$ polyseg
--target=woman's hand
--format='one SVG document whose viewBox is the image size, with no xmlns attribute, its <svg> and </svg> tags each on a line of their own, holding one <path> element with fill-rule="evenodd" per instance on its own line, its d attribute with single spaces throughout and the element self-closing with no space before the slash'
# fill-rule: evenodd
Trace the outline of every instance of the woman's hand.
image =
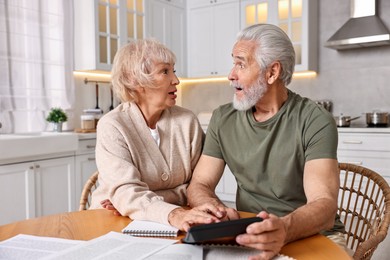
<svg viewBox="0 0 390 260">
<path fill-rule="evenodd" d="M 106 199 L 100 202 L 100 203 L 102 207 L 108 210 L 112 210 L 114 215 L 118 216 L 122 216 L 113 205 L 109 199 Z"/>
<path fill-rule="evenodd" d="M 217 208 L 209 204 L 205 204 L 200 206 L 189 209 L 177 208 L 170 212 L 169 217 L 168 215 L 168 220 L 171 225 L 176 227 L 182 230 L 187 232 L 189 228 L 193 225 L 198 224 L 208 224 L 218 222 L 227 218 L 227 213 L 224 208 Z"/>
</svg>

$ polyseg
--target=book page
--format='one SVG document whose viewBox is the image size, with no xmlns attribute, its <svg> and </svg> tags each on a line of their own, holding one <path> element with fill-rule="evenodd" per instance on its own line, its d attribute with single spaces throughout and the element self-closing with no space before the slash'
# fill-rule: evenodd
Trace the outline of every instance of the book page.
<svg viewBox="0 0 390 260">
<path fill-rule="evenodd" d="M 44 259 L 66 260 L 71 259 L 89 260 L 88 259 L 126 260 L 131 259 L 137 260 L 138 259 L 143 259 L 163 249 L 168 246 L 178 242 L 178 240 L 153 238 L 143 238 L 126 235 L 116 232 L 110 232 L 105 235 L 99 237 L 88 241 L 79 245 Z"/>
<path fill-rule="evenodd" d="M 174 244 L 165 248 L 151 256 L 150 256 L 144 259 L 148 260 L 203 260 L 203 248 L 200 246 L 184 244 Z"/>
<path fill-rule="evenodd" d="M 237 245 L 238 246 L 232 245 L 204 245 L 204 259 L 207 260 L 247 260 L 249 256 L 257 255 L 262 251 L 255 249 L 241 246 Z M 273 260 L 296 260 L 294 259 L 280 254 L 271 259 Z"/>
<path fill-rule="evenodd" d="M 29 235 L 20 234 L 4 241 L 0 242 L 0 259 L 27 259 L 31 260 L 40 259 L 54 254 L 85 242 L 85 241 L 46 237 L 35 236 Z"/>
</svg>

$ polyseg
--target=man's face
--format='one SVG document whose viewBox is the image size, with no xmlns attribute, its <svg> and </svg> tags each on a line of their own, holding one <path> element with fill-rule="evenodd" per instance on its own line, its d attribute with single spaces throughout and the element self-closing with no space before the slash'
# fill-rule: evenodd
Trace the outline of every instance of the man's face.
<svg viewBox="0 0 390 260">
<path fill-rule="evenodd" d="M 256 43 L 250 41 L 239 41 L 234 46 L 232 55 L 233 57 L 234 65 L 229 75 L 229 79 L 232 85 L 235 89 L 233 104 L 237 110 L 246 110 L 251 108 L 257 103 L 267 90 L 267 84 L 265 80 L 265 72 L 261 73 L 260 67 L 255 58 Z"/>
</svg>

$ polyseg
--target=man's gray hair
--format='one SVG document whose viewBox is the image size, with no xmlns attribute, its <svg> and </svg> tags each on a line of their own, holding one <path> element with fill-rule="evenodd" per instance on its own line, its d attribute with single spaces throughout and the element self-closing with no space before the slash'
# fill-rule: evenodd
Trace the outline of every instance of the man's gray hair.
<svg viewBox="0 0 390 260">
<path fill-rule="evenodd" d="M 257 24 L 248 27 L 239 32 L 237 36 L 237 41 L 245 40 L 256 41 L 257 45 L 256 52 L 256 59 L 262 70 L 265 70 L 272 62 L 277 61 L 281 62 L 282 70 L 280 77 L 286 87 L 291 81 L 292 75 L 294 71 L 295 63 L 295 52 L 291 41 L 285 32 L 277 26 L 269 24 Z"/>
</svg>

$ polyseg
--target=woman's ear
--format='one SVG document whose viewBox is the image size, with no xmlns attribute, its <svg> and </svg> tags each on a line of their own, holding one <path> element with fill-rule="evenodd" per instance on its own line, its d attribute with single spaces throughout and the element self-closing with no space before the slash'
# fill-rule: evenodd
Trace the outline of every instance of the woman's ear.
<svg viewBox="0 0 390 260">
<path fill-rule="evenodd" d="M 140 86 L 137 86 L 135 89 L 135 91 L 139 94 L 141 94 L 145 92 L 145 88 Z"/>
<path fill-rule="evenodd" d="M 269 66 L 267 74 L 267 83 L 269 84 L 273 84 L 279 77 L 281 73 L 282 68 L 280 62 L 278 61 L 276 61 L 272 63 L 271 66 Z"/>
</svg>

